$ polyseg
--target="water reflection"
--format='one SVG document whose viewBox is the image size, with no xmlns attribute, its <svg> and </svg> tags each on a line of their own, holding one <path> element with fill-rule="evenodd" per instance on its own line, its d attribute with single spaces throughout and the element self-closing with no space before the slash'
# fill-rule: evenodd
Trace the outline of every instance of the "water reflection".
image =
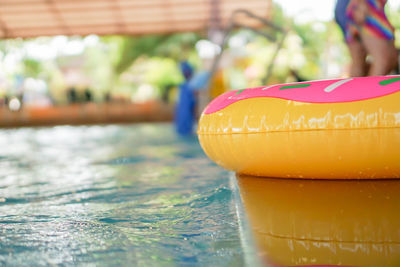
<svg viewBox="0 0 400 267">
<path fill-rule="evenodd" d="M 132 126 L 109 126 L 32 128 L 0 130 L 0 254 L 0 265 L 73 265 L 178 266 L 240 266 L 244 264 L 243 253 L 240 243 L 236 216 L 227 172 L 216 166 L 207 159 L 195 139 L 177 139 L 170 124 L 149 125 L 144 124 Z"/>
<path fill-rule="evenodd" d="M 253 235 L 257 242 L 260 256 L 267 262 L 278 266 L 311 265 L 372 266 L 399 266 L 400 258 L 400 181 L 396 180 L 366 181 L 341 181 L 295 180 L 260 178 L 245 176 L 237 176 L 241 196 L 252 226 Z"/>
</svg>

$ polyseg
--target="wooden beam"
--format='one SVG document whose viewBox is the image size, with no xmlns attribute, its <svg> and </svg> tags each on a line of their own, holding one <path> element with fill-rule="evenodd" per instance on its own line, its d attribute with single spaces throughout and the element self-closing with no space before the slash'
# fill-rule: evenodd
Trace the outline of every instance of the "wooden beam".
<svg viewBox="0 0 400 267">
<path fill-rule="evenodd" d="M 147 20 L 156 20 L 161 16 L 165 16 L 165 9 L 159 8 L 160 9 L 148 10 L 136 10 L 122 9 L 120 12 L 124 19 L 124 21 Z M 113 17 L 113 13 L 108 9 L 93 12 L 89 11 L 87 12 L 83 11 L 75 12 L 66 12 L 60 11 L 64 20 L 69 24 L 69 21 L 74 20 L 84 20 L 97 19 L 101 20 Z M 42 20 L 51 19 L 52 15 L 48 12 L 39 15 L 31 12 L 27 14 L 8 14 L 1 16 L 12 24 L 21 21 L 25 22 L 27 24 L 38 22 Z M 193 9 L 170 9 L 169 15 L 175 18 L 192 16 L 196 17 L 201 16 L 209 17 L 209 10 L 208 6 L 203 8 Z M 231 15 L 232 12 L 241 7 L 235 5 L 234 6 L 230 6 L 221 10 L 221 15 L 225 17 Z M 262 9 L 257 5 L 253 5 L 252 8 L 257 9 L 256 14 L 263 15 L 267 13 L 267 9 Z"/>
<path fill-rule="evenodd" d="M 63 1 L 58 0 L 53 3 L 60 9 L 64 11 L 69 11 L 74 12 L 87 9 L 95 11 L 109 8 L 108 0 L 83 0 L 77 2 L 73 0 Z M 28 13 L 34 11 L 40 12 L 46 9 L 45 0 L 34 0 L 38 2 L 34 5 L 30 4 L 21 4 L 17 2 L 12 2 L 8 4 L 3 2 L 5 0 L 0 0 L 4 13 Z M 118 2 L 122 10 L 129 9 L 140 10 L 147 9 L 160 8 L 163 4 L 165 0 L 149 1 L 151 0 L 141 1 L 130 0 L 126 1 L 120 0 L 114 0 Z M 187 0 L 177 3 L 176 0 L 169 0 L 171 5 L 174 9 L 185 8 L 197 9 L 198 7 L 205 6 L 209 7 L 209 1 L 203 0 Z M 244 2 L 240 0 L 230 0 L 227 3 L 225 0 L 221 0 L 221 6 L 226 6 L 239 5 L 243 8 L 253 5 L 257 3 L 265 8 L 268 8 L 268 4 L 263 0 L 253 0 Z"/>
<path fill-rule="evenodd" d="M 111 34 L 145 34 L 147 29 L 150 33 L 170 33 L 175 29 L 179 31 L 202 30 L 214 20 L 210 16 L 210 0 L 95 0 L 0 0 L 0 36 L 7 38 L 24 37 L 33 37 L 43 35 L 83 35 L 94 33 L 102 35 Z M 220 0 L 220 14 L 219 18 L 224 26 L 233 11 L 239 8 L 249 9 L 260 16 L 267 16 L 270 5 L 270 0 Z M 243 22 L 253 26 L 257 24 L 245 19 Z"/>
<path fill-rule="evenodd" d="M 208 15 L 199 13 L 201 14 L 188 14 L 184 16 L 174 16 L 167 19 L 161 16 L 157 16 L 153 18 L 148 16 L 134 17 L 127 18 L 125 21 L 125 24 L 135 24 L 139 25 L 167 23 L 172 21 L 175 23 L 183 23 L 192 21 L 196 21 L 196 22 L 209 20 Z M 100 26 L 110 24 L 115 24 L 115 19 L 112 17 L 100 18 L 102 17 L 90 18 L 81 17 L 73 20 L 69 20 L 68 24 L 71 27 L 77 27 L 81 25 L 98 25 Z M 53 27 L 58 27 L 60 24 L 54 24 L 50 23 L 49 24 L 50 20 L 46 20 L 42 21 L 38 20 L 31 20 L 29 16 L 26 20 L 22 20 L 14 21 L 10 23 L 10 27 L 14 29 L 18 28 L 22 28 Z"/>
<path fill-rule="evenodd" d="M 80 28 L 74 31 L 72 35 L 77 35 L 84 36 L 92 34 L 101 35 L 134 35 L 157 34 L 167 34 L 181 32 L 189 32 L 200 31 L 204 29 L 206 25 L 199 27 L 200 25 L 197 24 L 193 25 L 187 25 L 177 26 L 173 28 L 171 27 L 156 27 L 134 28 L 129 27 L 123 32 L 119 32 L 117 27 L 113 26 L 109 28 Z M 38 30 L 36 31 L 28 30 L 24 30 L 14 31 L 10 34 L 1 38 L 15 38 L 19 37 L 24 38 L 31 38 L 41 36 L 68 35 L 68 34 L 63 32 L 58 29 L 47 29 L 43 31 Z"/>
<path fill-rule="evenodd" d="M 211 21 L 213 21 L 205 14 L 199 14 L 196 16 L 174 17 L 167 20 L 163 17 L 159 17 L 152 19 L 147 17 L 137 18 L 130 20 L 125 21 L 124 29 L 128 25 L 139 27 L 153 26 L 155 27 L 159 25 L 170 25 L 190 23 L 195 23 L 205 25 Z M 80 27 L 103 27 L 113 25 L 117 25 L 112 17 L 111 18 L 94 20 L 83 19 L 71 21 L 69 23 L 69 30 L 72 31 Z M 14 31 L 25 29 L 29 30 L 46 29 L 63 28 L 56 24 L 52 24 L 45 21 L 31 21 L 33 22 L 25 21 L 16 22 L 9 26 Z M 256 25 L 261 24 L 257 21 L 254 21 L 249 18 L 245 18 L 240 21 L 244 24 Z M 220 19 L 221 23 L 224 25 L 231 16 L 222 16 Z"/>
<path fill-rule="evenodd" d="M 124 18 L 122 15 L 121 9 L 119 3 L 119 1 L 111 0 L 109 0 L 111 8 L 112 12 L 113 10 L 113 15 L 116 25 L 119 29 L 119 31 L 124 31 L 125 29 L 125 25 Z"/>
<path fill-rule="evenodd" d="M 71 34 L 71 32 L 69 28 L 66 24 L 65 20 L 63 18 L 61 13 L 57 8 L 54 3 L 53 0 L 47 0 L 48 7 L 50 11 L 59 25 L 61 29 L 69 35 Z"/>
<path fill-rule="evenodd" d="M 19 28 L 14 28 L 1 36 L 3 38 L 13 38 L 20 37 L 27 38 L 40 36 L 63 35 L 82 35 L 97 34 L 101 35 L 122 34 L 132 35 L 137 34 L 142 35 L 148 33 L 150 34 L 155 33 L 170 33 L 176 30 L 177 32 L 188 31 L 201 31 L 208 27 L 208 20 L 201 20 L 195 21 L 191 21 L 187 21 L 180 23 L 176 23 L 173 25 L 160 22 L 151 24 L 147 23 L 139 24 L 126 24 L 123 30 L 114 24 L 77 25 L 70 27 L 69 33 L 56 25 L 48 25 L 44 27 L 33 27 L 29 28 L 25 27 Z M 255 27 L 260 26 L 257 22 L 249 21 L 246 25 Z"/>
</svg>

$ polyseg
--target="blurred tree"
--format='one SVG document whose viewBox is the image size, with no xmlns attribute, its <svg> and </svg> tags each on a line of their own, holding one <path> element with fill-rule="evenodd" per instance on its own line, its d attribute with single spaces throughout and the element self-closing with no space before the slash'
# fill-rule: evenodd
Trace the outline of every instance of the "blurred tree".
<svg viewBox="0 0 400 267">
<path fill-rule="evenodd" d="M 42 73 L 43 69 L 43 63 L 37 60 L 29 58 L 25 58 L 22 62 L 23 68 L 23 75 L 27 77 L 38 78 L 38 76 Z"/>
<path fill-rule="evenodd" d="M 149 69 L 147 73 L 145 78 L 147 82 L 158 88 L 162 90 L 168 86 L 175 86 L 181 83 L 183 79 L 182 75 L 178 67 L 177 62 L 170 58 L 162 58 L 156 57 L 158 58 L 152 58 L 150 62 Z"/>
<path fill-rule="evenodd" d="M 391 7 L 387 5 L 385 11 L 387 15 L 389 20 L 392 24 L 395 29 L 395 46 L 399 48 L 400 46 L 400 5 L 398 9 L 391 8 Z M 389 3 L 390 5 L 390 0 Z"/>
<path fill-rule="evenodd" d="M 120 74 L 130 67 L 135 60 L 141 56 L 160 56 L 169 57 L 178 60 L 182 60 L 185 53 L 183 52 L 188 52 L 193 49 L 195 44 L 201 37 L 195 33 L 184 33 L 182 34 L 159 35 L 139 36 L 141 37 L 120 36 L 116 36 L 102 37 L 102 39 L 106 44 L 110 45 L 111 60 L 116 74 Z"/>
<path fill-rule="evenodd" d="M 106 53 L 106 49 L 103 44 L 98 46 L 90 47 L 85 49 L 84 56 L 85 60 L 84 61 L 83 70 L 86 75 L 90 77 L 94 100 L 103 100 L 112 90 L 115 85 L 116 81 L 116 76 L 112 64 L 110 55 Z"/>
</svg>

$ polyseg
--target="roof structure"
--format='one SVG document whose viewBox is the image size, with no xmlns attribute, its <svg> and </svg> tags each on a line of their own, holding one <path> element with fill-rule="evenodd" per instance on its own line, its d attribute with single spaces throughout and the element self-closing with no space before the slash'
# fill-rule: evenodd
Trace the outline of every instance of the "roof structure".
<svg viewBox="0 0 400 267">
<path fill-rule="evenodd" d="M 196 31 L 206 30 L 211 25 L 222 27 L 227 23 L 233 11 L 240 9 L 246 9 L 261 17 L 267 17 L 271 6 L 271 0 L 0 0 L 0 38 L 26 38 L 42 36 L 67 35 L 87 35 L 91 34 L 104 35 L 122 34 L 127 35 L 134 35 Z M 251 20 L 251 24 L 260 23 Z"/>
</svg>

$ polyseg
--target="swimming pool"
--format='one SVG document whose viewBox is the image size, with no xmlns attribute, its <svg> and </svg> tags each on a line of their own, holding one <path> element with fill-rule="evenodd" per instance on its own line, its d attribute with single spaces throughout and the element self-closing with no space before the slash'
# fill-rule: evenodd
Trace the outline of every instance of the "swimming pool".
<svg viewBox="0 0 400 267">
<path fill-rule="evenodd" d="M 94 126 L 8 129 L 0 131 L 0 265 L 90 265 L 193 266 L 241 266 L 246 264 L 246 251 L 238 217 L 238 205 L 228 172 L 213 164 L 203 153 L 195 137 L 181 138 L 176 136 L 170 124 L 138 124 L 125 125 Z"/>
</svg>

